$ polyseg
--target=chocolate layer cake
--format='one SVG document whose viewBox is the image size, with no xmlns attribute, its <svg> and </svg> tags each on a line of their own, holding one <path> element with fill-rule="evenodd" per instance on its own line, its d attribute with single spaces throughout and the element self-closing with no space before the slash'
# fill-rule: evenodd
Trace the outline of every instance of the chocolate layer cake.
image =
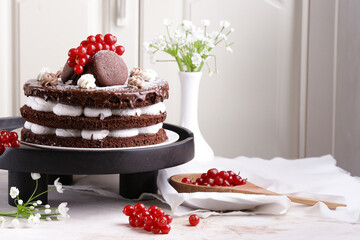
<svg viewBox="0 0 360 240">
<path fill-rule="evenodd" d="M 55 74 L 45 70 L 41 71 L 38 78 L 27 81 L 24 86 L 24 92 L 27 97 L 27 102 L 20 110 L 25 123 L 21 133 L 21 139 L 26 142 L 44 145 L 86 148 L 111 148 L 132 147 L 157 144 L 167 140 L 166 131 L 161 127 L 166 118 L 166 108 L 163 101 L 168 98 L 168 83 L 158 77 L 154 71 L 137 68 L 133 69 L 128 77 L 127 67 L 119 55 L 112 51 L 99 51 L 89 56 L 88 64 L 84 65 L 81 73 L 69 65 L 69 60 L 62 71 Z M 77 55 L 76 61 L 80 62 Z"/>
</svg>

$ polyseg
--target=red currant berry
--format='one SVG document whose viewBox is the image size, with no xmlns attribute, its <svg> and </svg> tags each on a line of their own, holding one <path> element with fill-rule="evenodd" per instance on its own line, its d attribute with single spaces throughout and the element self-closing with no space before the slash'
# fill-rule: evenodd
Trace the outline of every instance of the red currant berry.
<svg viewBox="0 0 360 240">
<path fill-rule="evenodd" d="M 157 225 L 152 225 L 151 228 L 151 232 L 155 234 L 158 234 L 160 231 L 160 227 L 156 224 Z"/>
<path fill-rule="evenodd" d="M 191 215 L 189 218 L 189 222 L 191 226 L 195 226 L 199 224 L 200 220 L 199 216 L 195 214 Z"/>
<path fill-rule="evenodd" d="M 229 182 L 226 180 L 224 180 L 222 184 L 222 186 L 227 187 L 231 186 Z"/>
<path fill-rule="evenodd" d="M 84 57 L 85 56 L 87 52 L 86 53 L 86 48 L 82 46 L 78 46 L 76 50 L 77 50 L 77 55 L 80 57 Z"/>
<path fill-rule="evenodd" d="M 97 34 L 95 37 L 97 43 L 103 43 L 104 41 L 104 36 L 101 34 Z"/>
<path fill-rule="evenodd" d="M 219 177 L 224 178 L 222 179 L 226 179 L 231 175 L 226 171 L 220 171 L 219 173 Z"/>
<path fill-rule="evenodd" d="M 96 48 L 95 52 L 97 52 L 103 50 L 103 44 L 101 43 L 97 43 L 99 42 L 95 43 L 95 48 Z"/>
<path fill-rule="evenodd" d="M 106 34 L 104 37 L 104 42 L 108 44 L 109 45 L 115 44 L 117 40 L 116 37 L 111 34 Z"/>
<path fill-rule="evenodd" d="M 110 45 L 107 44 L 103 44 L 103 50 L 110 50 Z"/>
<path fill-rule="evenodd" d="M 241 182 L 242 178 L 238 175 L 236 175 L 233 180 L 233 184 L 236 185 L 241 185 L 242 183 Z"/>
<path fill-rule="evenodd" d="M 164 210 L 160 208 L 158 208 L 153 214 L 156 218 L 160 218 L 164 216 L 165 214 Z"/>
<path fill-rule="evenodd" d="M 96 38 L 92 35 L 91 35 L 87 37 L 87 41 L 90 43 L 94 44 L 96 42 Z"/>
<path fill-rule="evenodd" d="M 142 228 L 144 226 L 144 222 L 139 218 L 136 218 L 134 223 L 136 226 L 137 227 Z"/>
<path fill-rule="evenodd" d="M 120 46 L 116 46 L 116 48 L 115 52 L 119 55 L 120 55 L 120 56 L 124 54 L 125 50 L 125 48 L 123 46 L 119 45 Z"/>
<path fill-rule="evenodd" d="M 133 206 L 131 205 L 127 205 L 123 208 L 123 212 L 126 216 L 130 216 L 133 215 L 135 211 Z"/>
<path fill-rule="evenodd" d="M 18 134 L 15 132 L 10 132 L 9 136 L 9 140 L 12 141 L 18 140 Z"/>
<path fill-rule="evenodd" d="M 4 143 L 8 143 L 10 138 L 8 133 L 4 132 L 6 133 L 4 133 L 0 135 L 0 142 Z"/>
<path fill-rule="evenodd" d="M 227 180 L 229 183 L 230 184 L 234 183 L 233 182 L 233 176 L 229 176 L 227 179 Z"/>
<path fill-rule="evenodd" d="M 72 68 L 74 68 L 76 65 L 75 58 L 69 58 L 67 61 L 68 66 Z"/>
<path fill-rule="evenodd" d="M 164 226 L 168 224 L 167 222 L 167 218 L 164 216 L 159 218 L 158 218 L 157 222 L 160 227 Z"/>
<path fill-rule="evenodd" d="M 116 49 L 116 46 L 114 45 L 110 45 L 110 51 L 114 51 L 115 53 Z"/>
<path fill-rule="evenodd" d="M 247 180 L 245 179 L 241 179 L 241 181 L 240 185 L 243 185 L 247 183 Z"/>
<path fill-rule="evenodd" d="M 151 232 L 151 229 L 152 225 L 146 225 L 145 223 L 144 228 L 144 230 L 148 231 L 146 232 Z"/>
<path fill-rule="evenodd" d="M 129 225 L 133 227 L 136 227 L 136 222 L 135 224 L 136 218 L 135 216 L 130 216 L 129 219 Z"/>
<path fill-rule="evenodd" d="M 79 57 L 78 59 L 77 57 L 76 63 L 79 65 L 84 66 L 86 63 L 86 58 L 84 57 Z"/>
<path fill-rule="evenodd" d="M 76 65 L 74 68 L 74 72 L 78 74 L 81 74 L 83 71 L 83 67 L 80 65 Z"/>
<path fill-rule="evenodd" d="M 201 176 L 201 178 L 206 179 L 207 177 L 207 173 L 202 173 Z"/>
<path fill-rule="evenodd" d="M 235 176 L 236 175 L 233 171 L 229 170 L 230 171 L 226 171 L 228 172 L 230 176 Z"/>
<path fill-rule="evenodd" d="M 200 186 L 201 185 L 204 183 L 204 179 L 202 178 L 197 178 L 196 180 L 196 184 L 197 182 Z"/>
<path fill-rule="evenodd" d="M 142 203 L 138 203 L 134 205 L 134 209 L 136 214 L 140 214 L 144 212 L 145 210 L 146 212 L 146 208 L 144 204 Z"/>
<path fill-rule="evenodd" d="M 206 179 L 205 179 L 204 183 L 207 183 L 211 186 L 215 185 L 214 184 L 214 179 L 212 178 L 208 178 Z"/>
<path fill-rule="evenodd" d="M 71 48 L 68 53 L 68 56 L 71 58 L 75 58 L 77 55 L 77 50 L 75 48 Z"/>
<path fill-rule="evenodd" d="M 181 182 L 184 183 L 191 184 L 192 183 L 191 179 L 186 177 L 187 178 L 183 178 Z"/>
<path fill-rule="evenodd" d="M 167 219 L 167 223 L 170 224 L 171 223 L 173 219 L 170 215 L 166 214 L 165 217 Z"/>
<path fill-rule="evenodd" d="M 217 176 L 219 172 L 216 168 L 211 168 L 213 169 L 209 169 L 207 172 L 207 176 L 211 178 L 216 178 L 216 176 Z"/>
<path fill-rule="evenodd" d="M 150 206 L 148 210 L 151 215 L 154 215 L 154 212 L 158 209 L 160 208 L 154 205 L 151 206 Z"/>
<path fill-rule="evenodd" d="M 95 44 L 89 44 L 86 46 L 86 50 L 87 54 L 91 55 L 95 53 L 96 49 Z"/>
<path fill-rule="evenodd" d="M 168 223 L 167 225 L 160 227 L 160 230 L 162 234 L 168 234 L 170 232 L 171 228 L 171 227 Z"/>
<path fill-rule="evenodd" d="M 218 176 L 214 179 L 214 185 L 221 186 L 222 185 L 224 180 L 222 180 L 224 179 Z"/>
<path fill-rule="evenodd" d="M 85 57 L 84 57 L 86 61 L 86 64 L 90 62 L 91 60 L 91 56 L 87 54 L 86 55 Z"/>
<path fill-rule="evenodd" d="M 13 140 L 15 141 L 11 141 L 9 144 L 10 148 L 11 147 L 17 148 L 20 147 L 20 143 L 19 140 Z"/>
<path fill-rule="evenodd" d="M 6 148 L 5 147 L 3 143 L 0 143 L 0 154 L 1 156 L 4 152 Z"/>
<path fill-rule="evenodd" d="M 80 44 L 81 46 L 86 47 L 88 43 L 89 44 L 90 43 L 86 40 L 83 40 Z"/>
<path fill-rule="evenodd" d="M 153 225 L 154 221 L 154 217 L 150 215 L 148 217 L 147 215 L 144 219 L 144 223 L 145 225 L 149 225 L 149 226 Z"/>
</svg>

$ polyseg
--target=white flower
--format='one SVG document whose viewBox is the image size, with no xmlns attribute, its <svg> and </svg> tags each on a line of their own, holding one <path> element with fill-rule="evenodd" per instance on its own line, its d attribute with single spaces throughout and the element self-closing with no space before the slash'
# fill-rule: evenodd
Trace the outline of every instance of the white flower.
<svg viewBox="0 0 360 240">
<path fill-rule="evenodd" d="M 57 217 L 58 220 L 63 220 L 70 217 L 67 213 L 69 209 L 67 206 L 66 208 L 67 204 L 66 202 L 62 203 L 58 206 L 58 207 L 56 211 L 59 215 Z"/>
<path fill-rule="evenodd" d="M 37 206 L 37 203 L 34 203 L 31 205 L 36 206 Z"/>
<path fill-rule="evenodd" d="M 227 45 L 226 50 L 232 53 L 233 51 L 231 47 L 229 45 L 228 47 Z"/>
<path fill-rule="evenodd" d="M 192 63 L 197 67 L 199 67 L 201 63 L 203 60 L 200 54 L 196 53 L 195 52 L 191 58 Z"/>
<path fill-rule="evenodd" d="M 18 202 L 19 205 L 22 205 L 23 204 L 23 200 L 19 199 Z"/>
<path fill-rule="evenodd" d="M 10 195 L 12 199 L 16 198 L 19 194 L 19 192 L 18 188 L 14 187 L 11 187 L 10 190 Z"/>
<path fill-rule="evenodd" d="M 231 28 L 230 31 L 233 32 L 236 30 L 233 28 Z"/>
<path fill-rule="evenodd" d="M 224 20 L 220 21 L 220 26 L 226 28 L 230 26 L 230 23 L 228 21 Z"/>
<path fill-rule="evenodd" d="M 30 225 L 34 225 L 40 223 L 40 219 L 41 215 L 37 213 L 34 217 L 34 215 L 30 215 L 29 219 L 28 217 L 28 222 Z"/>
<path fill-rule="evenodd" d="M 56 189 L 59 193 L 63 193 L 64 189 L 61 182 L 59 182 L 59 179 L 61 178 L 57 178 L 54 182 L 54 187 L 55 185 Z"/>
<path fill-rule="evenodd" d="M 13 219 L 11 222 L 12 226 L 14 227 L 18 227 L 20 223 L 18 219 Z"/>
<path fill-rule="evenodd" d="M 37 200 L 37 204 L 40 205 L 42 204 L 42 201 L 41 200 Z"/>
<path fill-rule="evenodd" d="M 150 49 L 150 43 L 146 42 L 143 43 L 143 48 L 145 52 L 150 53 L 153 51 Z"/>
<path fill-rule="evenodd" d="M 202 19 L 204 20 L 201 20 L 201 25 L 204 26 L 209 26 L 210 24 L 210 20 L 206 19 Z"/>
<path fill-rule="evenodd" d="M 50 217 L 46 217 L 47 222 L 48 221 L 51 221 L 51 218 Z"/>
<path fill-rule="evenodd" d="M 45 209 L 45 211 L 44 211 L 46 214 L 50 214 L 51 213 L 51 209 Z"/>
<path fill-rule="evenodd" d="M 50 206 L 51 205 L 47 204 L 46 203 L 45 208 L 49 209 L 47 208 L 50 208 Z"/>
<path fill-rule="evenodd" d="M 35 180 L 40 179 L 41 175 L 38 173 L 31 173 L 31 176 L 33 180 Z"/>
<path fill-rule="evenodd" d="M 0 217 L 0 228 L 3 228 L 5 225 L 5 218 L 4 217 Z"/>
<path fill-rule="evenodd" d="M 182 22 L 182 26 L 185 31 L 190 31 L 192 30 L 194 26 L 191 21 L 187 20 L 183 20 Z"/>
<path fill-rule="evenodd" d="M 166 26 L 170 26 L 172 24 L 171 20 L 166 18 L 166 19 L 163 20 L 163 24 Z"/>
<path fill-rule="evenodd" d="M 34 206 L 30 206 L 29 208 L 30 210 L 34 210 L 35 209 Z"/>
</svg>

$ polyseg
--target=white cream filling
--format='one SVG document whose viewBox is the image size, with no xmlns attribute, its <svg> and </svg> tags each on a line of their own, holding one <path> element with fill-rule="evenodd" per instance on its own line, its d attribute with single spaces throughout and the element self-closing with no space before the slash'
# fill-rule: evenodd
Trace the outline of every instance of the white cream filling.
<svg viewBox="0 0 360 240">
<path fill-rule="evenodd" d="M 75 117 L 77 116 L 81 116 L 83 112 L 83 108 L 80 106 L 74 106 L 58 103 L 58 105 L 57 103 L 53 109 L 53 113 L 59 116 L 71 116 Z"/>
<path fill-rule="evenodd" d="M 33 109 L 37 111 L 48 112 L 52 112 L 59 116 L 71 116 L 75 117 L 84 114 L 85 117 L 100 117 L 102 113 L 104 118 L 109 117 L 113 115 L 118 116 L 129 116 L 152 115 L 157 115 L 166 111 L 166 107 L 164 103 L 160 102 L 149 106 L 139 108 L 131 109 L 119 109 L 97 108 L 91 108 L 87 107 L 75 106 L 59 103 L 55 103 L 51 101 L 46 101 L 42 98 L 29 96 L 27 99 L 26 105 Z"/>
<path fill-rule="evenodd" d="M 23 128 L 30 129 L 34 134 L 47 135 L 52 135 L 54 134 L 59 137 L 81 137 L 85 139 L 92 140 L 96 140 L 103 139 L 107 137 L 131 137 L 136 136 L 140 134 L 156 134 L 162 127 L 164 123 L 159 123 L 154 125 L 138 128 L 125 129 L 111 130 L 89 130 L 83 129 L 85 130 L 67 129 L 60 129 L 50 128 L 26 121 Z"/>
</svg>

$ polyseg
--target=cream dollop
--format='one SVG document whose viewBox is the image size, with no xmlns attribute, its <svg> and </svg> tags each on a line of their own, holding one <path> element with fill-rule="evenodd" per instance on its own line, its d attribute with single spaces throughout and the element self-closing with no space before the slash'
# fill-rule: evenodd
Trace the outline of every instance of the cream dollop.
<svg viewBox="0 0 360 240">
<path fill-rule="evenodd" d="M 154 70 L 150 69 L 144 69 L 141 73 L 141 77 L 142 77 L 144 81 L 151 82 L 153 82 L 156 78 L 158 76 L 156 72 Z"/>
<path fill-rule="evenodd" d="M 38 79 L 40 81 L 46 73 L 51 73 L 50 69 L 45 67 L 41 69 L 37 77 L 37 81 Z"/>
<path fill-rule="evenodd" d="M 77 82 L 78 87 L 80 88 L 84 88 L 88 89 L 92 88 L 96 88 L 96 86 L 95 81 L 96 81 L 95 77 L 91 74 L 85 74 L 81 76 Z"/>
</svg>

